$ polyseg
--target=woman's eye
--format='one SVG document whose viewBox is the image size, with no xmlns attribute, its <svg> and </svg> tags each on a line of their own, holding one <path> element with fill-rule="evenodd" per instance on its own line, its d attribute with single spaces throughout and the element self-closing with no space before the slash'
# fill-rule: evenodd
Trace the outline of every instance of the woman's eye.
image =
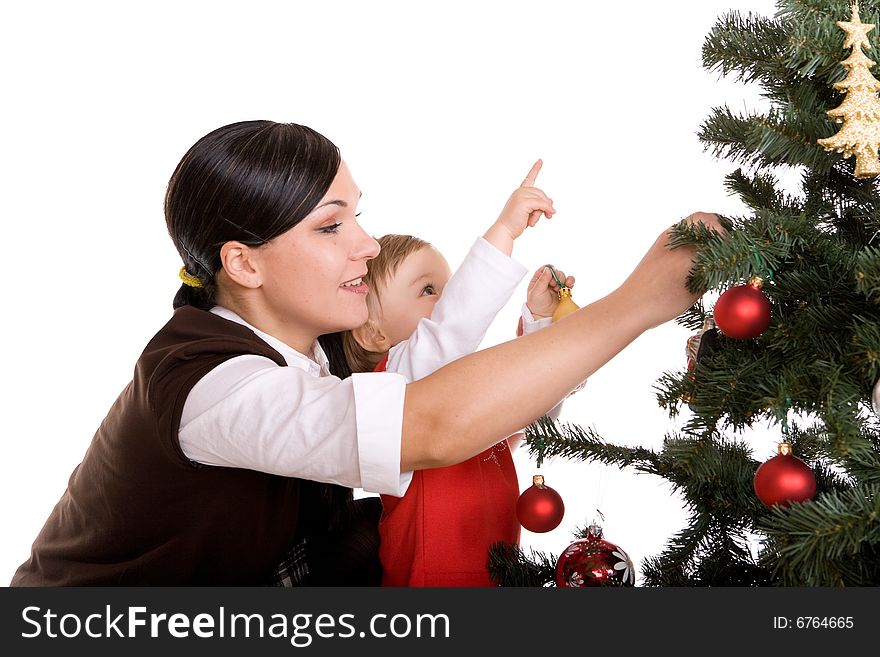
<svg viewBox="0 0 880 657">
<path fill-rule="evenodd" d="M 339 223 L 336 223 L 331 225 L 320 228 L 318 232 L 325 234 L 337 234 L 339 227 L 343 224 Z"/>
<path fill-rule="evenodd" d="M 435 295 L 436 293 L 435 288 L 431 285 L 426 285 L 423 289 L 421 295 L 424 296 L 428 296 Z"/>
</svg>

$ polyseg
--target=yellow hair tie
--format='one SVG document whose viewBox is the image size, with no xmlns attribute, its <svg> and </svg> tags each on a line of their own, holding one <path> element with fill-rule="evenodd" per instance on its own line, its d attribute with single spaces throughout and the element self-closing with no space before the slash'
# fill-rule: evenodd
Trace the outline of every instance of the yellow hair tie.
<svg viewBox="0 0 880 657">
<path fill-rule="evenodd" d="M 187 286 L 195 288 L 203 288 L 203 283 L 197 277 L 193 276 L 187 272 L 185 266 L 182 266 L 179 272 L 179 277 L 183 282 Z"/>
</svg>

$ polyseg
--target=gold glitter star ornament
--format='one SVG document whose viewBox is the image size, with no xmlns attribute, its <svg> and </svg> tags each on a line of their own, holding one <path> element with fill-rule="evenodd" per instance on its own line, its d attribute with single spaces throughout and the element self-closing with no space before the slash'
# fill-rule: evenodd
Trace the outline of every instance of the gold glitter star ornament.
<svg viewBox="0 0 880 657">
<path fill-rule="evenodd" d="M 846 93 L 845 100 L 836 108 L 826 113 L 844 126 L 832 137 L 817 140 L 826 150 L 842 153 L 845 158 L 855 155 L 856 159 L 855 178 L 869 178 L 880 175 L 880 161 L 877 156 L 880 145 L 880 99 L 877 94 L 880 89 L 880 83 L 868 70 L 876 64 L 861 51 L 871 47 L 866 34 L 876 25 L 861 22 L 858 9 L 858 2 L 851 4 L 851 21 L 837 21 L 837 25 L 848 34 L 843 48 L 853 48 L 850 56 L 840 63 L 848 70 L 847 78 L 834 84 L 834 88 Z"/>
</svg>

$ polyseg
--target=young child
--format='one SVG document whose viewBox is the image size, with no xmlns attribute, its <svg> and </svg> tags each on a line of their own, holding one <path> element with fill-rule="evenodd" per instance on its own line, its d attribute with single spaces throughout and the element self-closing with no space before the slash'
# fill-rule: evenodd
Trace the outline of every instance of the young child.
<svg viewBox="0 0 880 657">
<path fill-rule="evenodd" d="M 514 192 L 497 222 L 474 245 L 453 277 L 444 257 L 427 242 L 408 235 L 387 235 L 379 239 L 381 253 L 368 264 L 368 322 L 343 336 L 346 355 L 354 372 L 389 371 L 403 374 L 410 380 L 420 379 L 456 359 L 477 349 L 495 315 L 506 303 L 526 271 L 510 257 L 514 235 L 502 229 L 508 217 L 522 210 L 523 187 Z M 380 555 L 383 566 L 383 586 L 493 586 L 486 566 L 488 549 L 496 541 L 519 543 L 520 529 L 514 510 L 520 490 L 510 450 L 522 436 L 517 433 L 467 461 L 451 467 L 416 471 L 404 498 L 382 495 L 383 511 L 380 523 Z M 522 333 L 530 333 L 548 324 L 558 302 L 557 285 L 548 267 L 541 267 L 532 278 L 521 314 Z M 570 287 L 575 280 L 558 271 L 557 275 Z M 532 182 L 540 166 L 539 161 L 530 174 Z M 547 414 L 558 417 L 559 405 Z"/>
</svg>

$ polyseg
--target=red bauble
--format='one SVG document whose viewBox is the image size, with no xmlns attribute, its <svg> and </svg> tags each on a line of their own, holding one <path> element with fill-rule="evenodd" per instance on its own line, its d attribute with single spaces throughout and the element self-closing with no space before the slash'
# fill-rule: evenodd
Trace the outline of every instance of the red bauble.
<svg viewBox="0 0 880 657">
<path fill-rule="evenodd" d="M 626 552 L 616 545 L 602 539 L 602 529 L 596 525 L 590 525 L 587 538 L 574 541 L 561 555 L 556 566 L 556 583 L 558 587 L 628 586 L 634 586 L 635 578 L 633 565 Z"/>
<path fill-rule="evenodd" d="M 816 489 L 815 477 L 809 466 L 800 459 L 791 454 L 790 444 L 780 442 L 778 455 L 765 462 L 757 469 L 754 479 L 754 489 L 759 499 L 768 507 L 775 505 L 787 506 L 794 502 L 802 502 L 812 498 Z"/>
<path fill-rule="evenodd" d="M 523 527 L 531 532 L 542 533 L 550 531 L 559 525 L 564 515 L 564 504 L 560 495 L 552 488 L 543 483 L 543 476 L 536 474 L 533 478 L 533 484 L 519 496 L 516 507 L 516 512 L 518 520 Z"/>
<path fill-rule="evenodd" d="M 762 333 L 769 325 L 771 317 L 771 304 L 760 288 L 760 279 L 753 279 L 748 284 L 737 286 L 726 291 L 720 296 L 715 305 L 713 315 L 717 327 L 722 333 L 730 338 L 744 340 L 756 337 Z"/>
</svg>

